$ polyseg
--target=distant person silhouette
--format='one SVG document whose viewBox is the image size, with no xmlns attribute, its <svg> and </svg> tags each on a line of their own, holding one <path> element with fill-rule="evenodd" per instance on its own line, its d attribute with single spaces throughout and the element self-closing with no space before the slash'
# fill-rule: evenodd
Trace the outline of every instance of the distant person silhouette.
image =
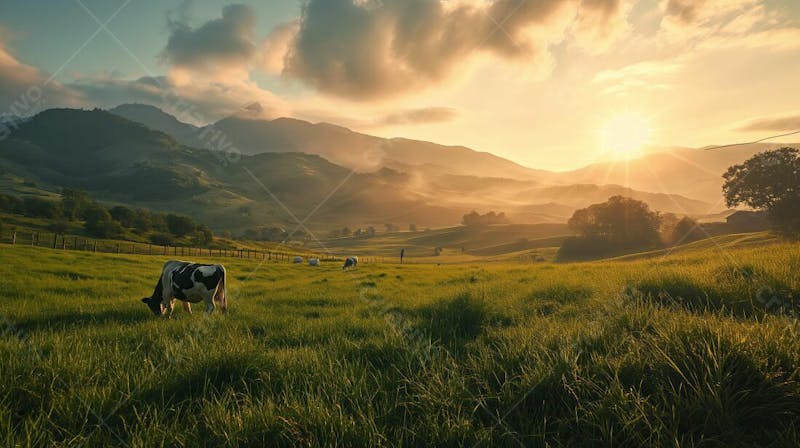
<svg viewBox="0 0 800 448">
<path fill-rule="evenodd" d="M 400 263 L 403 264 L 404 260 L 405 250 L 403 247 L 400 252 Z"/>
</svg>

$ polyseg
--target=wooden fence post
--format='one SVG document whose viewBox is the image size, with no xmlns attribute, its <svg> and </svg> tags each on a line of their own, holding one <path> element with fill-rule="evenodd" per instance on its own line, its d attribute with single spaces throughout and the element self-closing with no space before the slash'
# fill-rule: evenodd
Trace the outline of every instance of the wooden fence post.
<svg viewBox="0 0 800 448">
<path fill-rule="evenodd" d="M 95 239 L 93 246 L 93 252 L 97 253 L 97 246 L 98 244 L 96 240 Z"/>
<path fill-rule="evenodd" d="M 120 254 L 120 245 L 121 244 L 117 243 L 116 248 L 116 253 L 119 254 Z"/>
<path fill-rule="evenodd" d="M 61 248 L 62 250 L 66 250 L 66 238 L 65 234 L 62 234 L 61 237 Z"/>
<path fill-rule="evenodd" d="M 15 245 L 16 243 L 16 231 L 13 231 L 11 235 L 11 245 Z"/>
<path fill-rule="evenodd" d="M 58 234 L 56 233 L 54 233 L 53 238 L 53 244 L 52 248 L 55 249 L 57 248 L 57 240 Z"/>
</svg>

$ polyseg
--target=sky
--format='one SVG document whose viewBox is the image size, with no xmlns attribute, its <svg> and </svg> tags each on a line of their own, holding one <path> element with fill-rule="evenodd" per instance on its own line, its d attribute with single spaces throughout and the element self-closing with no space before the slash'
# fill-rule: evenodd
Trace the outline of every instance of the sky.
<svg viewBox="0 0 800 448">
<path fill-rule="evenodd" d="M 50 107 L 110 108 L 129 101 L 152 104 L 195 124 L 207 124 L 234 113 L 268 119 L 283 116 L 337 124 L 378 136 L 413 138 L 485 150 L 533 168 L 567 171 L 595 162 L 670 146 L 696 147 L 745 141 L 800 130 L 800 2 L 796 0 L 282 0 L 236 3 L 210 0 L 6 0 L 0 3 L 0 114 L 27 116 Z"/>
</svg>

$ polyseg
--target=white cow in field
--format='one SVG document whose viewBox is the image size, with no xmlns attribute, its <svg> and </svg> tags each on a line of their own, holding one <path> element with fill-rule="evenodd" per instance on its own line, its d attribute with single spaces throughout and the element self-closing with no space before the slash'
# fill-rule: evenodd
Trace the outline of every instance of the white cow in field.
<svg viewBox="0 0 800 448">
<path fill-rule="evenodd" d="M 161 274 L 152 296 L 143 298 L 142 302 L 146 304 L 155 315 L 159 316 L 169 311 L 168 317 L 172 316 L 175 298 L 181 301 L 185 310 L 191 314 L 191 303 L 205 302 L 207 313 L 214 312 L 216 302 L 224 313 L 227 309 L 227 303 L 225 294 L 226 286 L 226 271 L 223 265 L 209 265 L 173 260 L 165 263 Z"/>
</svg>

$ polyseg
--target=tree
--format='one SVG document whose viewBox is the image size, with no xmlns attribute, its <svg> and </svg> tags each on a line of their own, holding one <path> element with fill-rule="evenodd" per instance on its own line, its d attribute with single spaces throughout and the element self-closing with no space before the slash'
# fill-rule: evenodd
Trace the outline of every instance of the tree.
<svg viewBox="0 0 800 448">
<path fill-rule="evenodd" d="M 346 226 L 341 230 L 341 236 L 346 237 L 347 237 L 351 236 L 352 232 L 350 228 Z"/>
<path fill-rule="evenodd" d="M 8 212 L 21 214 L 24 213 L 24 201 L 18 197 L 4 194 L 0 194 L 0 210 L 6 211 Z"/>
<path fill-rule="evenodd" d="M 32 217 L 51 219 L 59 218 L 63 215 L 61 205 L 57 202 L 34 197 L 26 197 L 23 201 L 23 214 L 27 216 Z"/>
<path fill-rule="evenodd" d="M 152 214 L 148 210 L 144 209 L 135 209 L 134 212 L 135 216 L 133 220 L 132 226 L 136 232 L 141 233 L 147 232 L 153 227 L 152 218 Z"/>
<path fill-rule="evenodd" d="M 110 213 L 104 208 L 96 204 L 93 204 L 83 212 L 85 221 L 84 227 L 88 233 L 92 236 L 100 238 L 114 238 L 120 236 L 123 231 L 122 226 L 117 222 L 112 219 Z"/>
<path fill-rule="evenodd" d="M 205 245 L 210 244 L 213 240 L 213 231 L 207 225 L 202 224 L 197 226 L 196 235 L 196 241 L 201 245 Z"/>
<path fill-rule="evenodd" d="M 168 214 L 165 218 L 167 228 L 169 232 L 177 237 L 182 237 L 190 234 L 194 232 L 196 227 L 195 223 L 190 218 L 183 216 L 172 214 Z"/>
<path fill-rule="evenodd" d="M 659 240 L 659 234 L 660 218 L 657 212 L 651 211 L 646 203 L 633 199 L 620 196 L 612 196 L 607 202 L 593 205 L 587 208 L 576 211 L 568 222 L 570 228 L 585 237 L 601 237 L 615 244 L 630 245 L 642 245 L 651 244 Z"/>
<path fill-rule="evenodd" d="M 583 259 L 600 257 L 629 250 L 647 249 L 661 244 L 659 232 L 660 220 L 658 213 L 651 211 L 646 203 L 621 196 L 614 196 L 604 203 L 598 204 L 576 211 L 568 222 L 569 227 L 581 236 L 566 239 L 559 250 L 558 258 L 563 259 Z"/>
<path fill-rule="evenodd" d="M 462 220 L 462 224 L 466 226 L 484 226 L 500 224 L 509 224 L 510 221 L 503 212 L 499 213 L 492 211 L 482 215 L 475 211 L 473 211 L 463 216 Z"/>
<path fill-rule="evenodd" d="M 87 192 L 79 190 L 64 188 L 61 193 L 61 206 L 64 212 L 65 217 L 70 220 L 78 220 L 85 217 L 83 215 L 85 210 L 89 208 L 93 201 Z"/>
<path fill-rule="evenodd" d="M 696 221 L 689 217 L 682 217 L 673 227 L 668 238 L 668 243 L 672 245 L 676 245 L 699 240 L 703 238 L 705 234 Z"/>
<path fill-rule="evenodd" d="M 785 147 L 777 150 L 763 152 L 755 155 L 742 164 L 731 166 L 723 176 L 725 180 L 723 190 L 727 205 L 733 207 L 743 204 L 758 210 L 766 211 L 771 222 L 785 233 L 796 234 L 800 232 L 800 176 L 800 153 L 797 149 Z"/>
<path fill-rule="evenodd" d="M 112 218 L 123 226 L 127 228 L 132 228 L 135 226 L 137 215 L 133 210 L 127 207 L 121 206 L 116 206 L 108 210 Z"/>
</svg>

